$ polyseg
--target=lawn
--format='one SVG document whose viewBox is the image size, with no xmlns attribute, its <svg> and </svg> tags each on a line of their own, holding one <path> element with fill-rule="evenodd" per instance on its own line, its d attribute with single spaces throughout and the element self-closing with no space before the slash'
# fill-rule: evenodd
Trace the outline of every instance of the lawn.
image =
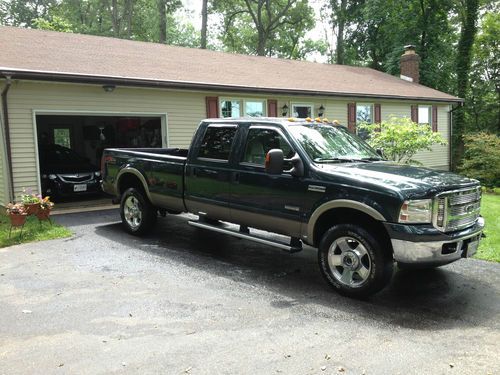
<svg viewBox="0 0 500 375">
<path fill-rule="evenodd" d="M 22 233 L 22 238 L 20 238 L 20 229 L 14 229 L 12 231 L 11 237 L 9 240 L 10 218 L 0 213 L 0 248 L 20 243 L 39 241 L 58 238 L 68 237 L 72 235 L 71 231 L 64 227 L 53 223 L 45 222 L 39 223 L 38 219 L 34 216 L 28 217 Z"/>
<path fill-rule="evenodd" d="M 500 195 L 488 194 L 483 194 L 482 201 L 481 213 L 486 222 L 485 232 L 486 238 L 482 238 L 478 252 L 475 256 L 477 258 L 491 261 L 500 262 Z"/>
</svg>

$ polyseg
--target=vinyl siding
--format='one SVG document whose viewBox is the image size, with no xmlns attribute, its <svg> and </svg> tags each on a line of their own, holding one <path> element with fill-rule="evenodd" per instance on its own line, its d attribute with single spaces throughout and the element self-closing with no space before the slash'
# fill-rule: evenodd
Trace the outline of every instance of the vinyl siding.
<svg viewBox="0 0 500 375">
<path fill-rule="evenodd" d="M 139 114 L 167 114 L 168 147 L 188 147 L 194 132 L 201 119 L 206 118 L 206 109 L 205 100 L 206 96 L 216 96 L 228 98 L 245 98 L 278 99 L 278 115 L 281 115 L 281 108 L 286 103 L 291 110 L 291 103 L 313 103 L 315 117 L 320 104 L 326 108 L 325 116 L 332 120 L 338 120 L 342 124 L 347 124 L 347 103 L 357 100 L 324 98 L 318 97 L 302 97 L 268 96 L 260 94 L 243 96 L 225 92 L 194 92 L 147 88 L 138 88 L 118 87 L 112 92 L 106 94 L 100 85 L 90 85 L 63 83 L 15 81 L 10 89 L 8 98 L 14 178 L 14 190 L 17 197 L 25 187 L 37 191 L 38 187 L 35 127 L 33 121 L 35 111 L 66 111 L 70 114 L 95 114 L 113 111 L 116 115 Z M 436 148 L 436 152 L 423 153 L 417 158 L 427 165 L 432 167 L 448 165 L 447 146 Z M 381 102 L 382 119 L 386 119 L 391 114 L 409 116 L 411 104 L 394 102 Z M 447 114 L 448 106 L 439 107 L 439 130 L 448 133 Z M 0 172 L 0 185 L 5 183 Z"/>
</svg>

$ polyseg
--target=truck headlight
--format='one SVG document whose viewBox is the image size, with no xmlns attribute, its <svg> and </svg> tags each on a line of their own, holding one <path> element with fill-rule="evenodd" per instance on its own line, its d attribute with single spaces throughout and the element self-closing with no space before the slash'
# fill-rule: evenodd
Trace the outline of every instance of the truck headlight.
<svg viewBox="0 0 500 375">
<path fill-rule="evenodd" d="M 432 199 L 423 199 L 421 200 L 408 200 L 404 202 L 401 208 L 399 216 L 399 223 L 430 223 L 432 218 Z"/>
</svg>

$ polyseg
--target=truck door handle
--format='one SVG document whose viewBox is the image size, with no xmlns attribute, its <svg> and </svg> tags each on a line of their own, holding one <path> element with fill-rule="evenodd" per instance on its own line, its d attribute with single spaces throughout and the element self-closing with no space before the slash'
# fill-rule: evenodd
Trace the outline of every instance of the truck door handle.
<svg viewBox="0 0 500 375">
<path fill-rule="evenodd" d="M 240 176 L 238 172 L 234 172 L 236 173 L 233 173 L 233 182 L 235 183 L 239 183 L 239 178 Z"/>
</svg>

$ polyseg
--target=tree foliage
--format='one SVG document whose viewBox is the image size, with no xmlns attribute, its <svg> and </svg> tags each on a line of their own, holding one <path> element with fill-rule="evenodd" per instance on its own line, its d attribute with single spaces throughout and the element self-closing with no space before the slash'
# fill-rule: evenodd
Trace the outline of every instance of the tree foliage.
<svg viewBox="0 0 500 375">
<path fill-rule="evenodd" d="M 432 150 L 432 145 L 445 145 L 446 141 L 440 134 L 432 131 L 430 125 L 426 124 L 418 124 L 405 117 L 400 117 L 392 116 L 386 121 L 384 121 L 380 124 L 363 124 L 358 127 L 368 132 L 368 142 L 372 147 L 384 150 L 384 155 L 389 159 L 399 163 L 414 164 L 421 164 L 412 158 L 418 151 L 427 150 Z"/>
<path fill-rule="evenodd" d="M 459 169 L 461 172 L 470 177 L 480 180 L 482 184 L 488 187 L 500 187 L 500 137 L 496 135 L 483 132 L 479 132 L 464 136 L 465 152 L 465 156 L 462 164 Z"/>
</svg>

